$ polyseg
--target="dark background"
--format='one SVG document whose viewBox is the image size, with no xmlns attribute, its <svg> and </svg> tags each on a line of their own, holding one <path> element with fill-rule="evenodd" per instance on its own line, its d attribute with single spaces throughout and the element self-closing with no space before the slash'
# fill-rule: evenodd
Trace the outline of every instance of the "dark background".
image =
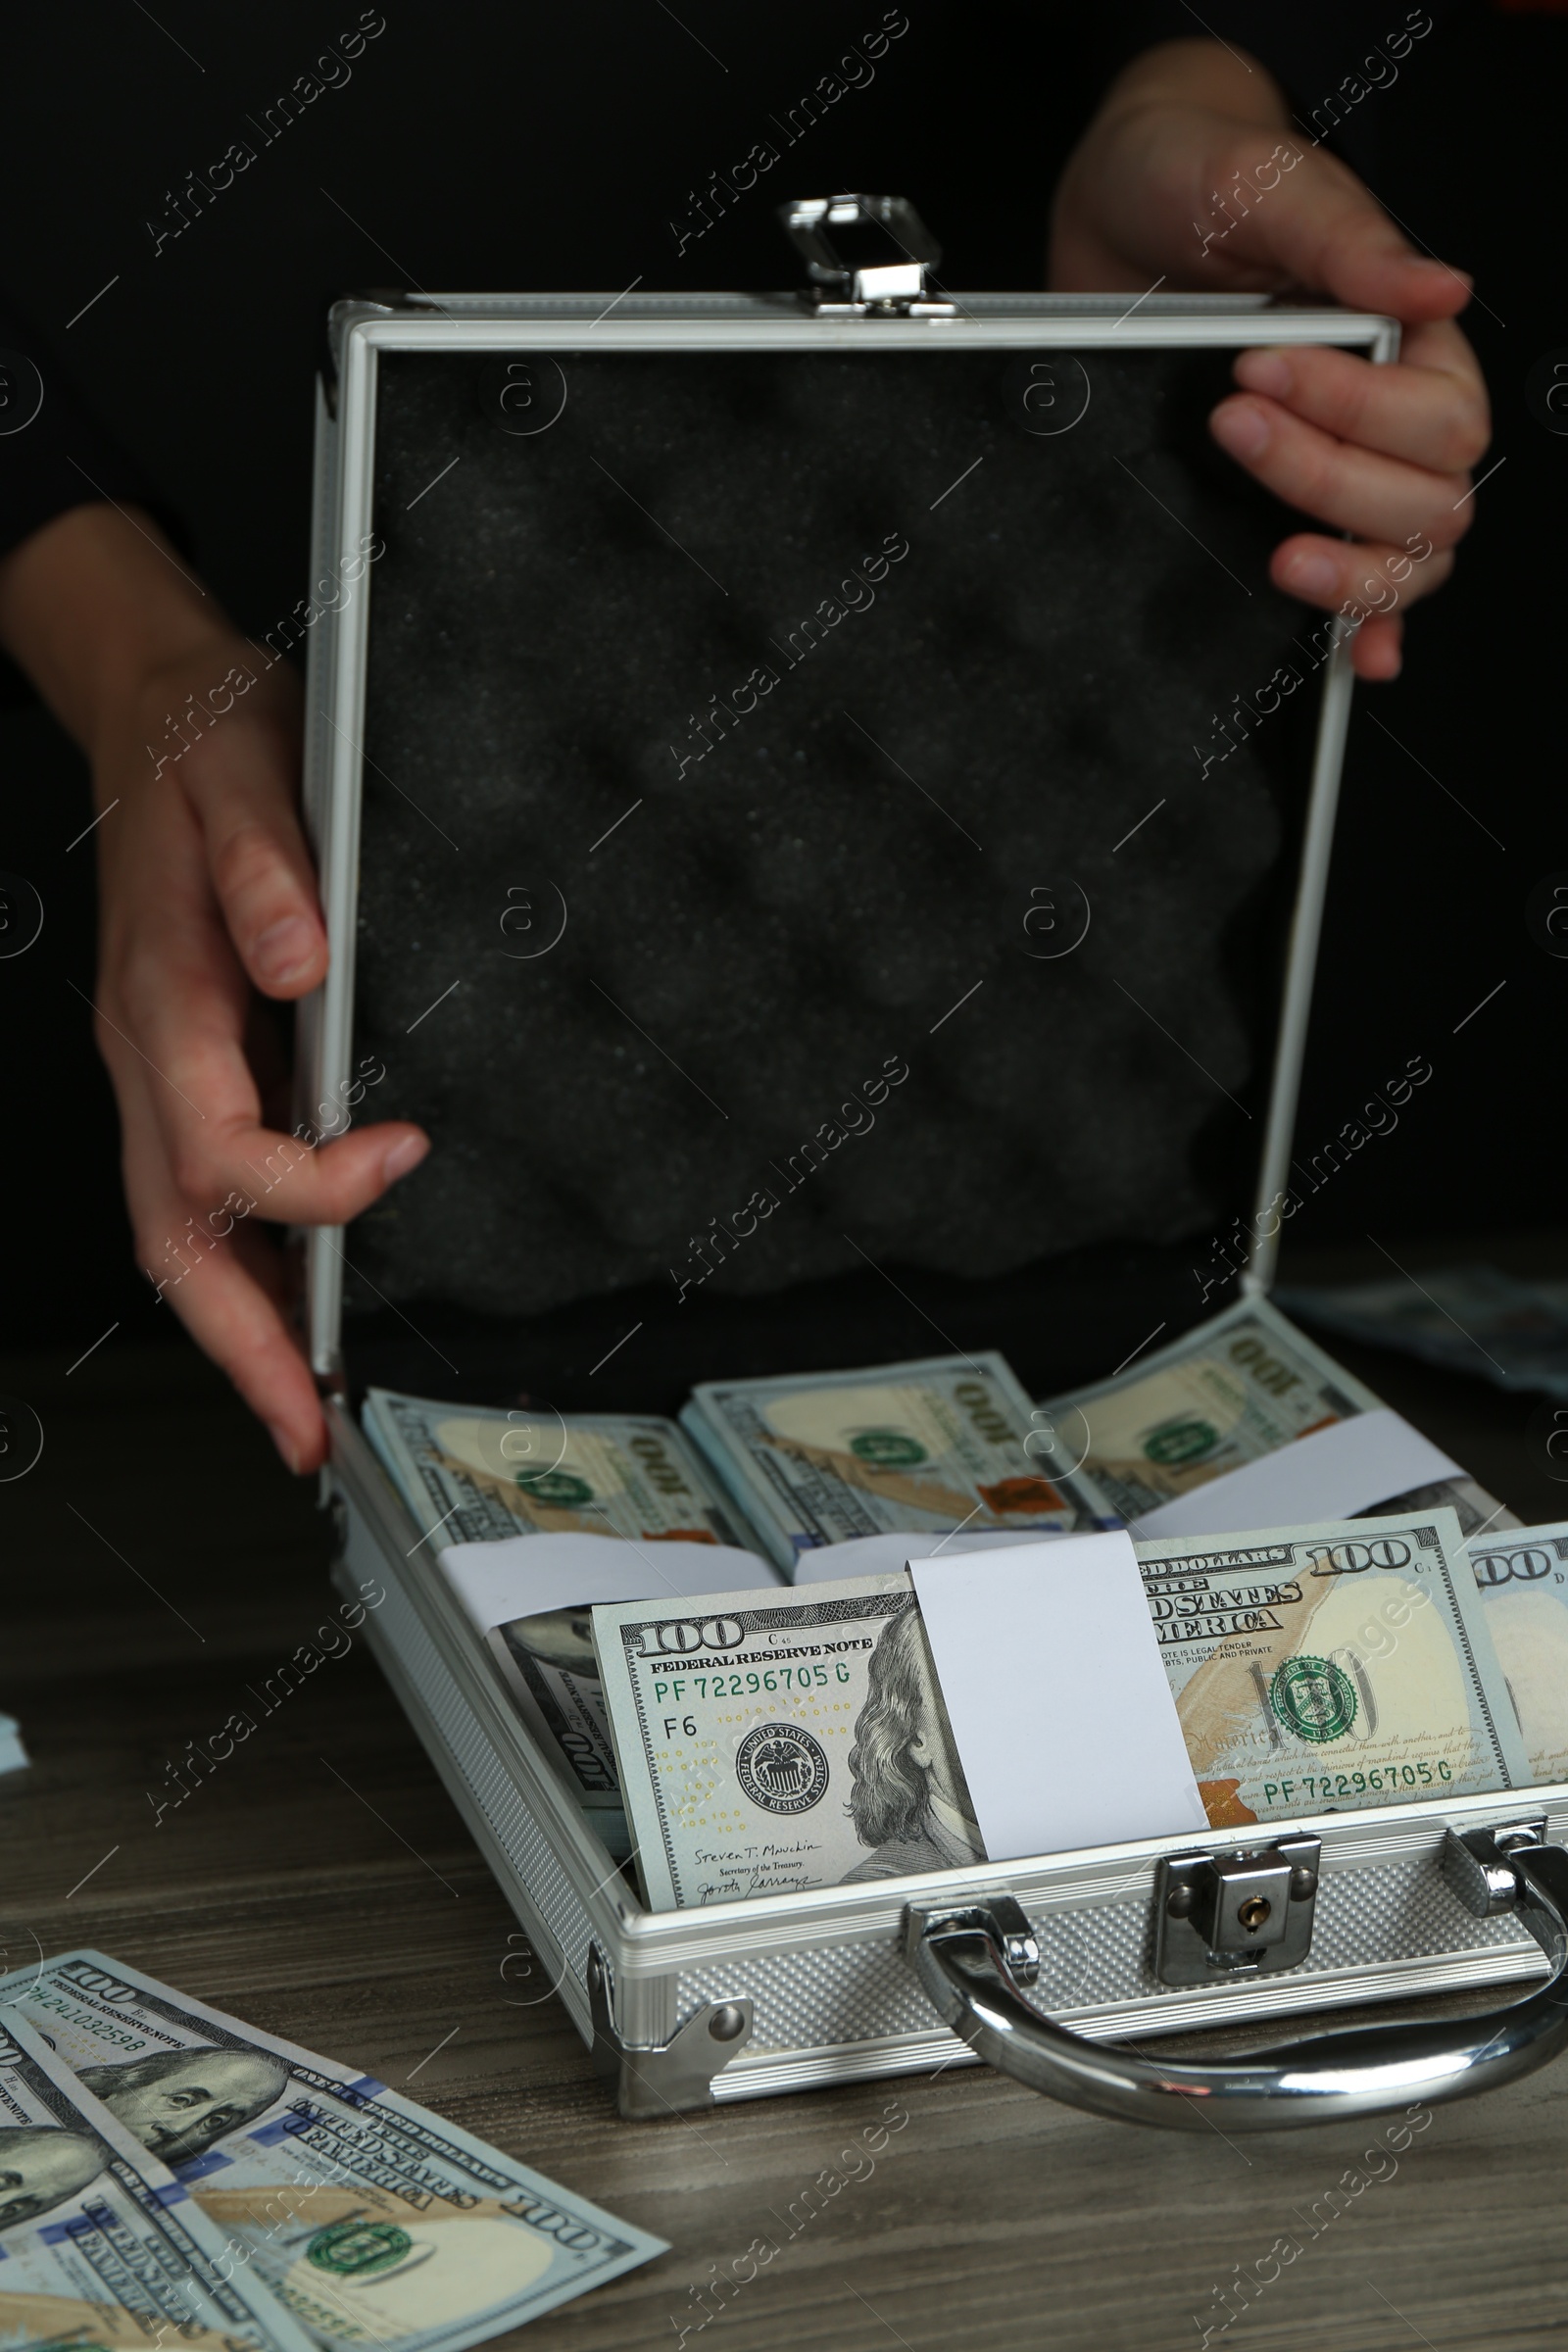
<svg viewBox="0 0 1568 2352">
<path fill-rule="evenodd" d="M 689 192 L 731 165 L 882 13 L 876 6 L 797 8 L 743 26 L 715 5 L 590 11 L 564 24 L 479 6 L 386 5 L 386 30 L 236 183 L 154 259 L 147 220 L 168 219 L 170 194 L 247 127 L 359 12 L 291 6 L 219 20 L 173 0 L 158 14 L 96 7 L 18 24 L 0 124 L 7 287 L 178 511 L 202 571 L 253 635 L 275 625 L 305 585 L 313 373 L 326 301 L 365 285 L 653 288 L 792 283 L 793 266 L 769 215 L 784 194 L 866 184 L 908 192 L 945 239 L 944 280 L 957 287 L 1038 284 L 1051 185 L 1096 85 L 1062 11 L 910 9 L 910 30 L 727 219 L 677 256 L 668 220 L 690 216 Z M 1309 1154 L 1414 1054 L 1435 1067 L 1396 1133 L 1362 1151 L 1296 1222 L 1307 1239 L 1543 1224 L 1556 1209 L 1546 1183 L 1562 1119 L 1553 1050 L 1568 973 L 1528 937 L 1525 903 L 1544 874 L 1566 867 L 1556 701 L 1564 619 L 1558 529 L 1568 447 L 1529 411 L 1524 384 L 1535 362 L 1568 344 L 1561 262 L 1560 122 L 1568 22 L 1473 6 L 1451 11 L 1360 111 L 1357 159 L 1418 242 L 1477 276 L 1467 317 L 1495 406 L 1492 477 L 1451 585 L 1413 615 L 1405 673 L 1394 688 L 1358 689 L 1298 1142 Z M 93 909 L 83 762 L 43 712 L 23 701 L 0 714 L 1 866 L 33 882 L 47 909 L 42 938 L 0 972 L 7 1048 L 8 1323 L 13 1339 L 85 1348 L 117 1317 L 130 1333 L 168 1322 L 131 1263 L 109 1088 L 89 1044 Z"/>
</svg>

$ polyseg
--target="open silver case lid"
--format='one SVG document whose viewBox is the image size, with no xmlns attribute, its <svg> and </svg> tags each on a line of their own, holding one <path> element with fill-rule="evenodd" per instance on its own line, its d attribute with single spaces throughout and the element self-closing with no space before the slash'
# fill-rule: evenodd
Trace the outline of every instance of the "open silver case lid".
<svg viewBox="0 0 1568 2352">
<path fill-rule="evenodd" d="M 1037 587 L 1005 675 L 988 670 L 996 627 L 946 644 L 927 610 L 889 658 L 871 732 L 912 792 L 932 797 L 901 755 L 976 679 L 995 693 L 971 695 L 974 773 L 1002 772 L 1030 729 L 1057 713 L 1031 699 L 1034 662 L 1058 685 L 1076 724 L 1097 695 L 1125 728 L 1122 760 L 1149 711 L 1206 717 L 1209 682 L 1241 697 L 1250 680 L 1239 653 L 1219 664 L 1201 649 L 1267 595 L 1261 564 L 1283 517 L 1258 508 L 1247 527 L 1204 546 L 1204 513 L 1176 461 L 1154 477 L 1108 449 L 1129 482 L 1108 504 L 1072 505 L 1090 466 L 1084 417 L 1137 415 L 1140 371 L 1164 369 L 1158 402 L 1180 408 L 1186 371 L 1252 343 L 1327 344 L 1396 357 L 1397 328 L 1387 318 L 1275 307 L 1258 298 L 920 297 L 920 285 L 848 282 L 810 313 L 792 297 L 416 295 L 336 306 L 318 405 L 305 796 L 332 946 L 327 983 L 301 1010 L 300 1116 L 347 1098 L 367 1025 L 401 1062 L 373 1108 L 424 1118 L 437 1151 L 416 1182 L 437 1216 L 399 1203 L 376 1239 L 355 1234 L 363 1292 L 406 1322 L 425 1319 L 426 1259 L 465 1278 L 463 1249 L 478 1230 L 506 1254 L 503 1217 L 514 1166 L 520 1199 L 531 1134 L 568 1127 L 592 1103 L 594 1053 L 565 1113 L 536 1096 L 533 1129 L 472 1125 L 473 1099 L 498 1062 L 510 1083 L 560 1069 L 550 1024 L 571 993 L 491 1001 L 490 1024 L 431 1046 L 443 982 L 430 943 L 476 959 L 480 916 L 442 930 L 439 848 L 473 805 L 504 828 L 511 810 L 571 801 L 590 856 L 621 823 L 642 772 L 616 728 L 643 654 L 627 615 L 663 648 L 661 660 L 716 650 L 704 677 L 722 682 L 729 651 L 726 611 L 693 603 L 692 566 L 730 605 L 683 510 L 639 495 L 661 448 L 693 435 L 687 505 L 731 467 L 707 511 L 708 528 L 782 544 L 793 499 L 843 517 L 858 547 L 870 510 L 860 495 L 901 475 L 906 492 L 892 519 L 953 516 L 975 467 L 988 461 L 989 510 L 976 504 L 957 530 L 964 594 L 938 616 L 961 637 L 965 617 L 1015 610 L 985 597 Z M 1568 1865 L 1545 1849 L 1568 1827 L 1568 1788 L 1320 1816 L 1276 1840 L 1268 1832 L 1211 1834 L 651 1915 L 509 1704 L 418 1529 L 357 1426 L 352 1395 L 365 1379 L 346 1337 L 343 1235 L 309 1236 L 312 1363 L 327 1392 L 334 1451 L 326 1489 L 340 1515 L 345 1591 L 385 1589 L 365 1627 L 393 1685 L 627 2115 L 892 2073 L 982 2055 L 1077 2103 L 1150 2121 L 1183 2071 L 1095 2052 L 1089 2043 L 1199 2024 L 1538 1976 L 1548 1951 L 1550 1983 L 1496 2025 L 1451 2027 L 1413 2055 L 1402 2042 L 1380 2043 L 1381 2073 L 1257 2068 L 1246 2096 L 1196 2070 L 1239 2129 L 1452 2093 L 1523 2070 L 1568 2033 L 1551 1989 L 1568 1950 Z M 1250 1110 L 1204 1071 L 1246 1123 L 1214 1214 L 1245 1215 L 1254 1238 L 1244 1282 L 1267 1288 L 1277 1243 L 1260 1212 L 1286 1186 L 1352 682 L 1341 627 L 1271 748 L 1290 751 L 1297 772 L 1274 780 L 1277 934 L 1250 968 L 1260 1057 Z M 1183 1973 L 1188 1917 L 1239 1894 L 1224 1871 L 1268 1835 L 1271 1870 L 1293 1902 L 1317 1905 L 1314 1947 L 1283 1953 L 1282 1972 L 1229 1984 Z M 1061 574 L 1098 529 L 1102 539 L 1139 514 L 1122 580 L 1166 568 L 1138 613 L 1162 660 L 1097 684 L 1092 632 Z M 557 717 L 512 761 L 507 746 L 558 693 L 572 633 L 601 606 L 619 606 L 620 656 L 574 707 L 608 710 L 610 732 L 584 750 Z M 511 462 L 547 446 L 561 410 L 517 435 L 505 411 L 509 369 L 543 413 L 564 388 L 618 438 L 578 454 L 611 475 L 605 490 Z M 529 1377 L 534 1334 L 584 1284 L 509 1258 L 496 1276 L 513 1378 Z M 1059 570 L 1036 577 L 1008 533 L 1033 512 L 1018 452 L 1049 453 L 1037 474 Z M 1106 842 L 1115 857 L 1149 820 L 1167 748 Z M 654 1154 L 658 1124 L 628 1092 L 627 1151 Z M 1057 2033 L 1007 1986 L 1027 1983 L 1087 2040 Z M 519 607 L 508 603 L 520 547 L 547 559 Z M 684 909 L 666 931 L 670 966 L 690 974 L 691 932 Z M 1035 1037 L 1036 1065 L 1053 1083 L 1070 1058 L 1059 1038 Z M 1246 601 L 1212 628 L 1212 565 Z M 1190 1060 L 1166 999 L 1139 1009 Z M 503 583 L 467 623 L 457 610 L 473 578 Z M 969 464 L 954 459 L 952 425 L 968 417 L 982 444 Z M 1200 709 L 1182 675 L 1185 648 L 1208 662 Z M 516 874 L 482 842 L 479 860 L 501 895 Z M 1112 1358 L 1059 1368 L 1059 1388 L 1110 1370 Z M 642 1264 L 623 1235 L 602 1261 L 614 1270 Z M 385 539 L 387 553 L 346 574 L 352 553 Z M 1046 781 L 1077 758 L 1069 726 Z M 1165 560 L 1191 540 L 1193 569 L 1178 576 Z M 438 501 L 455 473 L 465 496 L 444 516 Z M 1114 756 L 1090 782 L 1108 790 L 1122 777 Z M 744 1368 L 716 1357 L 680 1382 Z M 672 827 L 687 805 L 665 795 L 659 812 Z M 601 816 L 592 798 L 608 769 L 613 791 Z M 766 932 L 742 889 L 742 927 Z M 1051 669 L 1048 621 L 1067 653 Z M 1195 878 L 1169 859 L 1178 896 Z"/>
<path fill-rule="evenodd" d="M 320 388 L 312 579 L 326 593 L 348 552 L 432 522 L 460 458 L 438 428 L 427 447 L 428 470 L 411 514 L 385 477 L 383 412 L 387 377 L 412 364 L 445 363 L 468 377 L 516 354 L 533 355 L 543 387 L 553 365 L 561 387 L 590 363 L 601 377 L 609 365 L 751 361 L 795 366 L 829 355 L 884 364 L 896 355 L 918 357 L 932 382 L 976 360 L 991 373 L 1063 354 L 1061 380 L 1051 395 L 1069 413 L 1081 400 L 1086 413 L 1029 442 L 1029 457 L 1060 481 L 1108 457 L 1088 450 L 1097 394 L 1103 410 L 1115 383 L 1175 355 L 1223 355 L 1258 342 L 1329 343 L 1386 361 L 1396 355 L 1398 327 L 1389 318 L 1268 305 L 1263 298 L 1148 298 L 1130 305 L 1113 298 L 961 295 L 921 316 L 871 316 L 828 304 L 813 315 L 790 297 L 421 295 L 339 303 L 330 317 L 335 378 Z M 379 851 L 364 820 L 367 780 L 399 816 L 402 802 L 425 803 L 432 779 L 410 769 L 406 754 L 387 755 L 368 701 L 372 646 L 394 617 L 386 607 L 403 596 L 392 554 L 366 570 L 359 589 L 323 606 L 309 637 L 309 705 L 305 779 L 306 815 L 318 856 L 333 959 L 325 986 L 301 1008 L 299 1068 L 302 1116 L 340 1100 L 351 1081 L 357 1037 L 356 982 L 368 918 L 362 905 L 361 877 Z M 1281 854 L 1296 860 L 1278 927 L 1276 970 L 1260 993 L 1272 996 L 1272 1070 L 1253 1073 L 1258 1116 L 1249 1110 L 1244 1142 L 1251 1173 L 1238 1167 L 1214 1228 L 1245 1218 L 1253 1237 L 1245 1283 L 1266 1289 L 1272 1274 L 1278 1227 L 1259 1239 L 1256 1215 L 1286 1185 L 1351 691 L 1343 622 L 1326 660 L 1298 662 L 1306 690 L 1296 696 L 1292 837 Z M 1200 546 L 1167 482 L 1143 480 L 1110 449 L 1126 479 L 1118 486 L 1141 513 L 1140 537 L 1129 553 L 1129 570 L 1175 550 L 1197 568 L 1182 586 L 1190 601 L 1200 573 L 1213 597 L 1214 635 L 1222 639 L 1250 616 L 1250 606 L 1273 596 L 1260 567 L 1247 580 L 1213 548 Z M 307 1237 L 311 1361 L 323 1381 L 339 1383 L 345 1374 L 342 1329 L 345 1261 L 341 1235 L 323 1230 Z M 938 512 L 951 520 L 968 485 L 931 492 L 935 477 L 926 462 L 898 507 L 925 524 Z M 670 578 L 684 587 L 694 576 L 670 544 L 664 517 L 652 514 L 628 482 L 626 513 L 651 544 L 669 557 Z M 454 764 L 429 814 L 453 833 L 463 806 L 465 740 L 461 731 L 451 743 Z M 1219 712 L 1193 705 L 1191 726 L 1217 753 L 1231 745 Z M 441 655 L 448 671 L 495 660 L 494 648 L 449 641 Z M 908 669 L 903 691 L 916 716 L 934 692 L 928 664 Z M 1248 673 L 1245 651 L 1231 661 L 1232 701 L 1243 705 L 1267 676 Z M 446 860 L 451 847 L 411 820 L 421 844 L 416 862 Z M 497 454 L 537 453 L 550 437 L 511 439 L 491 430 Z M 373 1114 L 426 1115 L 416 1102 L 376 1096 Z M 671 696 L 661 733 L 680 732 L 690 693 Z M 1201 1039 L 1171 1037 L 1168 1052 L 1208 1060 Z M 1198 778 L 1202 742 L 1179 749 L 1186 773 Z M 710 676 L 727 687 L 732 663 L 721 649 L 711 662 Z M 371 1263 L 370 1278 L 399 1309 L 408 1302 Z M 437 1183 L 443 1133 L 437 1132 L 437 1152 L 416 1184 Z M 891 743 L 887 756 L 929 799 L 928 778 L 901 765 Z M 1316 700 L 1314 741 L 1306 747 L 1300 710 Z M 1293 608 L 1298 645 L 1315 617 Z M 1055 1386 L 1109 1368 L 1109 1363 L 1076 1368 Z M 425 630 L 436 627 L 440 612 L 428 608 L 416 617 Z M 1270 501 L 1275 538 L 1290 518 Z M 970 852 L 954 832 L 945 840 L 958 857 Z M 1059 1067 L 1062 1047 L 1056 1039 L 1044 1058 Z M 635 774 L 616 807 L 638 798 Z M 1160 1014 L 1146 999 L 1133 1019 Z M 1152 787 L 1134 816 L 1162 797 Z M 386 1034 L 404 1029 L 405 1003 Z M 850 521 L 842 545 L 853 545 L 857 522 Z M 1238 741 L 1241 766 L 1254 747 Z M 438 995 L 445 966 L 428 992 Z M 397 641 L 406 661 L 408 632 Z M 717 618 L 731 618 L 713 599 Z"/>
</svg>

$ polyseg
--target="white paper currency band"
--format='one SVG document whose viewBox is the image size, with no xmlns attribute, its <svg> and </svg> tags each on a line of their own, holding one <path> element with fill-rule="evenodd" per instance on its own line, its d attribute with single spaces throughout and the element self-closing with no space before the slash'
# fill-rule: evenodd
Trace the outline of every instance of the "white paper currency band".
<svg viewBox="0 0 1568 2352">
<path fill-rule="evenodd" d="M 574 1532 L 547 1533 L 443 1547 L 438 1560 L 468 1617 L 480 1634 L 525 1615 L 599 1602 L 671 1598 L 776 1586 L 782 1581 L 770 1563 L 734 1547 L 676 1539 L 645 1543 Z"/>
<path fill-rule="evenodd" d="M 989 1857 L 997 1861 L 1205 1828 L 1206 1824 L 1130 1537 L 1113 1533 L 1060 1539 L 1033 1545 L 909 1562 L 955 1740 Z"/>
<path fill-rule="evenodd" d="M 1132 1532 L 1142 1540 L 1198 1534 L 1216 1534 L 1345 1518 L 1436 1481 L 1465 1475 L 1459 1465 L 1396 1412 L 1381 1407 L 1332 1423 L 1141 1516 Z"/>
</svg>

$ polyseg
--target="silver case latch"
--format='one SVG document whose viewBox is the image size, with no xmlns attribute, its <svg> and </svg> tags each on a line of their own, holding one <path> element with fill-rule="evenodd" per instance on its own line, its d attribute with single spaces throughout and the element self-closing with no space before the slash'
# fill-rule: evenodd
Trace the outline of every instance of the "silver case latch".
<svg viewBox="0 0 1568 2352">
<path fill-rule="evenodd" d="M 941 249 L 910 203 L 902 197 L 848 193 L 835 196 L 798 199 L 778 208 L 778 218 L 804 263 L 812 285 L 804 297 L 821 317 L 956 317 L 956 306 L 931 295 L 927 273 L 941 262 Z"/>
<path fill-rule="evenodd" d="M 1154 1971 L 1163 1984 L 1184 1986 L 1281 1972 L 1298 1966 L 1310 1954 L 1321 1856 L 1321 1838 L 1304 1834 L 1281 1836 L 1264 1846 L 1161 1858 L 1155 1874 Z"/>
</svg>

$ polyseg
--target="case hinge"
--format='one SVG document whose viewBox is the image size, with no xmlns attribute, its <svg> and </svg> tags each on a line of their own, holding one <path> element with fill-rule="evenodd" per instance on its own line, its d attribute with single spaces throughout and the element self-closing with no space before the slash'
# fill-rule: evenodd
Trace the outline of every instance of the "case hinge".
<svg viewBox="0 0 1568 2352">
<path fill-rule="evenodd" d="M 1474 1917 L 1485 1918 L 1509 1913 L 1518 1908 L 1519 1883 L 1508 1857 L 1521 1845 L 1542 1845 L 1545 1835 L 1544 1815 L 1527 1821 L 1459 1833 L 1450 1828 L 1446 1834 L 1441 1867 L 1446 1883 Z"/>
<path fill-rule="evenodd" d="M 1321 1856 L 1321 1838 L 1306 1835 L 1286 1835 L 1261 1847 L 1162 1858 L 1155 1875 L 1154 1970 L 1163 1984 L 1184 1986 L 1283 1971 L 1298 1965 L 1310 1951 Z"/>
<path fill-rule="evenodd" d="M 799 199 L 778 208 L 778 217 L 805 264 L 813 284 L 801 295 L 821 317 L 956 317 L 956 306 L 932 295 L 927 273 L 941 262 L 941 249 L 911 205 L 905 198 L 852 193 L 825 198 Z"/>
<path fill-rule="evenodd" d="M 923 1938 L 967 1931 L 984 1935 L 995 1947 L 1014 1982 L 1029 1987 L 1038 1983 L 1042 1960 L 1038 1940 L 1026 1914 L 1013 1896 L 1004 1893 L 995 1893 L 950 1905 L 929 1908 L 911 1903 L 905 1913 L 905 1955 L 912 1960 Z"/>
</svg>

